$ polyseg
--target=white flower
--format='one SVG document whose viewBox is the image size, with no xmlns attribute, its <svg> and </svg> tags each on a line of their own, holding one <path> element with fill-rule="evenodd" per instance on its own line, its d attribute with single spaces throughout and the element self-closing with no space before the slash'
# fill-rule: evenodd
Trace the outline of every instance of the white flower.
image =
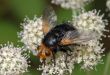
<svg viewBox="0 0 110 75">
<path fill-rule="evenodd" d="M 41 17 L 39 18 L 35 17 L 33 20 L 31 20 L 27 18 L 25 20 L 23 24 L 22 22 L 22 29 L 23 29 L 19 34 L 20 39 L 21 37 L 21 42 L 23 42 L 27 49 L 31 50 L 35 56 L 37 54 L 37 50 L 36 50 L 38 46 L 38 44 L 39 46 L 43 37 L 42 25 L 42 21 Z"/>
<path fill-rule="evenodd" d="M 76 55 L 75 59 L 76 57 L 76 63 L 79 63 L 79 60 L 81 64 L 82 62 L 82 64 L 81 68 L 84 69 L 88 70 L 93 69 L 94 69 L 93 66 L 94 68 L 97 64 L 102 62 L 102 59 L 101 59 L 103 55 L 102 54 L 104 50 L 102 47 L 103 47 L 103 44 L 100 43 L 99 40 L 92 40 L 87 43 L 86 44 L 86 45 L 79 46 L 74 49 L 76 49 L 75 53 Z M 93 46 L 90 45 L 91 43 L 92 45 Z"/>
<path fill-rule="evenodd" d="M 94 39 L 91 39 L 91 40 L 79 43 L 78 42 L 79 46 L 75 46 L 72 48 L 70 48 L 74 50 L 72 51 L 70 56 L 67 56 L 67 60 L 65 63 L 66 54 L 62 52 L 57 52 L 56 55 L 56 61 L 55 59 L 56 64 L 55 67 L 53 62 L 51 62 L 52 57 L 51 59 L 50 57 L 50 60 L 46 60 L 45 68 L 44 65 L 41 65 L 39 69 L 37 70 L 43 70 L 42 75 L 51 75 L 55 74 L 59 75 L 63 75 L 67 73 L 73 74 L 72 73 L 73 68 L 74 70 L 75 64 L 79 64 L 81 65 L 81 69 L 90 70 L 90 69 L 94 69 L 95 66 L 103 61 L 102 58 L 103 54 L 102 54 L 104 50 L 102 47 L 103 47 L 103 43 L 100 43 L 101 37 L 102 36 L 104 36 L 103 31 L 106 31 L 105 27 L 107 23 L 107 21 L 102 19 L 103 17 L 103 15 L 100 16 L 99 14 L 100 13 L 95 10 L 91 11 L 85 12 L 83 12 L 74 18 L 72 22 L 73 22 L 73 26 L 77 28 L 79 32 L 86 32 L 88 37 L 92 36 L 90 35 L 92 34 L 93 37 L 94 35 Z M 91 33 L 92 31 L 93 33 Z"/>
<path fill-rule="evenodd" d="M 110 16 L 110 0 L 106 0 L 106 10 L 105 8 L 106 12 L 108 12 L 107 16 L 108 15 L 109 18 Z"/>
<path fill-rule="evenodd" d="M 3 45 L 2 45 L 0 49 L 0 75 L 20 75 L 24 73 L 25 72 L 27 72 L 28 65 L 29 66 L 27 61 L 28 57 L 29 57 L 27 53 L 23 53 L 25 50 L 19 47 L 14 47 L 13 44 L 8 44 L 10 43 Z"/>
<path fill-rule="evenodd" d="M 103 47 L 103 43 L 101 43 L 100 44 L 101 36 L 106 36 L 102 33 L 105 31 L 107 31 L 105 28 L 105 27 L 108 23 L 107 24 L 107 20 L 103 20 L 102 17 L 103 19 L 103 15 L 100 16 L 99 14 L 100 12 L 95 11 L 97 10 L 91 10 L 93 11 L 83 12 L 78 16 L 77 15 L 75 19 L 74 17 L 74 22 L 73 20 L 74 25 L 79 31 L 80 32 L 85 32 L 89 34 L 87 35 L 92 37 L 93 36 L 95 37 L 89 41 L 80 43 L 80 46 L 78 47 L 76 47 L 76 55 L 77 55 L 76 59 L 77 59 L 76 63 L 79 62 L 77 63 L 81 62 L 83 63 L 81 67 L 81 68 L 89 70 L 87 69 L 93 69 L 93 67 L 97 65 L 97 64 L 102 62 L 102 59 L 101 59 L 103 55 L 102 54 L 104 50 L 102 47 Z M 77 51 L 78 49 L 78 53 Z M 91 32 L 93 33 L 90 33 Z"/>
<path fill-rule="evenodd" d="M 100 10 L 98 13 L 96 10 L 92 10 L 92 11 L 85 12 L 83 11 L 78 17 L 77 15 L 75 19 L 74 17 L 73 23 L 76 28 L 81 32 L 83 31 L 88 32 L 92 31 L 93 32 L 96 34 L 93 36 L 98 36 L 94 38 L 96 39 L 100 39 L 101 36 L 105 36 L 103 35 L 103 31 L 106 31 L 105 27 L 107 24 L 107 20 L 104 20 L 102 19 L 104 15 L 100 15 L 99 17 Z"/>
<path fill-rule="evenodd" d="M 57 5 L 61 5 L 61 7 L 69 9 L 77 9 L 82 8 L 87 4 L 93 1 L 94 0 L 53 0 L 50 2 Z"/>
<path fill-rule="evenodd" d="M 65 55 L 63 52 L 59 52 L 56 54 L 56 58 L 57 57 L 55 61 L 55 66 L 51 60 L 46 60 L 46 65 L 45 66 L 43 65 L 40 66 L 38 70 L 43 70 L 42 75 L 54 75 L 52 74 L 62 75 L 70 73 L 71 75 L 73 68 L 74 70 L 74 59 L 71 58 L 73 57 L 68 57 L 67 61 L 65 62 L 66 53 Z M 70 60 L 71 60 L 71 61 L 70 62 Z M 67 62 L 67 63 L 66 64 L 66 62 Z"/>
<path fill-rule="evenodd" d="M 106 5 L 108 9 L 109 11 L 110 9 L 110 0 L 107 0 Z"/>
</svg>

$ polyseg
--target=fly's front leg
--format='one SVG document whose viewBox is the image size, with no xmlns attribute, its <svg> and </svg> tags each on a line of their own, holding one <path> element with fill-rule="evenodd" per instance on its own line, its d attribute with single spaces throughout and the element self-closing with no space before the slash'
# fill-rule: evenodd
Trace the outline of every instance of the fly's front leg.
<svg viewBox="0 0 110 75">
<path fill-rule="evenodd" d="M 41 65 L 42 64 L 45 68 L 46 63 L 46 59 L 42 59 Z"/>
</svg>

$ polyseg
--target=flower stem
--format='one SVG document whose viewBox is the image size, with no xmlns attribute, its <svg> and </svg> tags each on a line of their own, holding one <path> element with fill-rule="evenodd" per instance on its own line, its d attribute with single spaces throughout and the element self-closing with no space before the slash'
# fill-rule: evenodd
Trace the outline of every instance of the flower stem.
<svg viewBox="0 0 110 75">
<path fill-rule="evenodd" d="M 105 68 L 104 70 L 104 74 L 102 75 L 108 75 L 109 70 L 110 66 L 110 51 L 107 56 Z"/>
<path fill-rule="evenodd" d="M 91 75 L 90 71 L 86 71 L 86 75 Z"/>
</svg>

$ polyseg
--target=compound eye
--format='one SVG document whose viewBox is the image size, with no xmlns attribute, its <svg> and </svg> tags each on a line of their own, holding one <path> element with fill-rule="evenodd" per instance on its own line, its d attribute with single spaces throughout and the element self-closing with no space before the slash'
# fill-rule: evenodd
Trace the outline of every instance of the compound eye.
<svg viewBox="0 0 110 75">
<path fill-rule="evenodd" d="M 46 56 L 50 56 L 50 52 L 46 51 L 45 52 Z"/>
<path fill-rule="evenodd" d="M 44 46 L 42 45 L 44 44 L 42 44 L 38 46 L 37 49 L 38 50 L 42 50 Z"/>
<path fill-rule="evenodd" d="M 38 46 L 37 49 L 38 51 L 40 48 L 40 46 Z"/>
</svg>

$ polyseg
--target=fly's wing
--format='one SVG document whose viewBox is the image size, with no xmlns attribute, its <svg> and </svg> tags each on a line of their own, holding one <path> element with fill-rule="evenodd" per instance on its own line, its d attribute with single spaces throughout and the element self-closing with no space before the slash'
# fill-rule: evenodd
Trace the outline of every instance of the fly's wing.
<svg viewBox="0 0 110 75">
<path fill-rule="evenodd" d="M 95 35 L 96 33 L 92 31 L 88 32 L 81 32 L 79 36 L 79 37 L 74 39 L 74 43 L 80 44 L 81 43 L 89 41 L 95 39 Z"/>
<path fill-rule="evenodd" d="M 74 39 L 79 37 L 79 34 L 77 30 L 72 30 L 74 31 L 70 31 L 66 32 L 66 33 L 62 39 L 60 43 L 60 45 L 69 45 L 74 43 Z"/>
<path fill-rule="evenodd" d="M 48 6 L 50 7 L 47 7 L 44 11 L 42 19 L 43 21 L 43 30 L 44 34 L 48 33 L 50 29 L 56 25 L 57 17 L 55 13 L 55 12 L 52 7 Z"/>
<path fill-rule="evenodd" d="M 60 43 L 60 45 L 66 45 L 79 44 L 83 42 L 86 42 L 91 40 L 94 39 L 94 33 L 92 32 L 82 32 L 80 33 L 76 30 L 72 30 L 74 31 L 70 31 L 66 32 L 65 36 L 63 37 Z"/>
</svg>

